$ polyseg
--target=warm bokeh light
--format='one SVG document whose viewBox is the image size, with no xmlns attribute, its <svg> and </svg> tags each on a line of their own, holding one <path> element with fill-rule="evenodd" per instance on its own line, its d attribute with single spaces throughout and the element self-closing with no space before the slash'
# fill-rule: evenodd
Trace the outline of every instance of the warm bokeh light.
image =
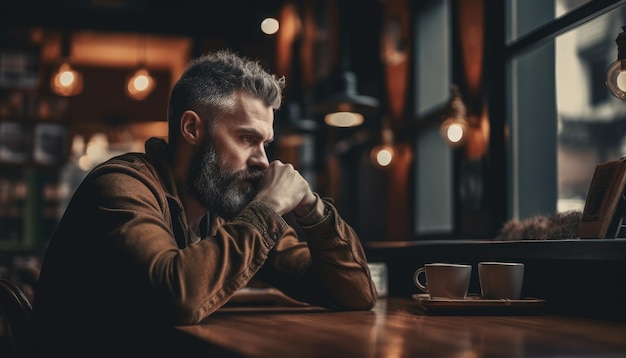
<svg viewBox="0 0 626 358">
<path fill-rule="evenodd" d="M 463 138 L 464 134 L 464 130 L 462 126 L 458 124 L 453 124 L 448 127 L 446 132 L 447 136 L 447 139 L 451 142 L 455 143 L 460 142 Z"/>
<path fill-rule="evenodd" d="M 385 144 L 384 145 L 380 145 L 373 148 L 371 152 L 371 159 L 374 165 L 383 168 L 388 166 L 392 163 L 394 156 L 395 152 L 393 146 Z"/>
<path fill-rule="evenodd" d="M 87 145 L 86 153 L 89 158 L 96 159 L 101 157 L 104 155 L 105 151 L 101 146 L 95 143 L 91 143 Z"/>
<path fill-rule="evenodd" d="M 95 133 L 91 138 L 88 143 L 86 147 L 86 153 L 88 157 L 93 161 L 91 162 L 97 162 L 102 160 L 108 151 L 109 143 L 107 136 L 103 133 Z"/>
<path fill-rule="evenodd" d="M 83 86 L 82 75 L 76 71 L 67 63 L 63 63 L 59 68 L 52 78 L 50 83 L 51 89 L 55 94 L 62 96 L 74 96 L 81 93 Z"/>
<path fill-rule="evenodd" d="M 454 117 L 450 117 L 441 124 L 440 131 L 441 136 L 448 145 L 453 147 L 458 146 L 464 143 L 467 137 L 468 125 L 466 120 L 462 118 Z"/>
<path fill-rule="evenodd" d="M 138 100 L 143 100 L 151 93 L 155 86 L 155 82 L 147 70 L 142 68 L 133 73 L 129 78 L 126 85 L 125 92 L 131 99 Z"/>
<path fill-rule="evenodd" d="M 276 33 L 279 29 L 279 23 L 277 19 L 273 18 L 265 18 L 261 23 L 261 30 L 266 34 L 271 35 Z"/>
<path fill-rule="evenodd" d="M 71 71 L 65 70 L 59 74 L 59 81 L 61 85 L 65 87 L 69 86 L 74 82 L 75 78 L 73 71 Z"/>
<path fill-rule="evenodd" d="M 619 88 L 623 91 L 626 91 L 626 72 L 621 70 L 617 76 L 617 84 Z"/>
<path fill-rule="evenodd" d="M 81 170 L 86 171 L 90 170 L 92 168 L 93 164 L 92 160 L 86 155 L 82 155 L 78 160 L 78 165 Z"/>
<path fill-rule="evenodd" d="M 150 79 L 146 76 L 144 75 L 140 75 L 136 77 L 135 77 L 133 82 L 134 88 L 138 91 L 143 91 L 147 89 L 150 83 Z"/>
<path fill-rule="evenodd" d="M 389 150 L 385 149 L 378 152 L 377 157 L 376 155 L 378 164 L 382 166 L 386 166 L 390 164 L 392 160 L 393 156 L 392 154 Z"/>
<path fill-rule="evenodd" d="M 71 152 L 75 157 L 79 157 L 84 154 L 86 144 L 85 143 L 84 137 L 81 135 L 75 135 L 72 140 Z"/>
</svg>

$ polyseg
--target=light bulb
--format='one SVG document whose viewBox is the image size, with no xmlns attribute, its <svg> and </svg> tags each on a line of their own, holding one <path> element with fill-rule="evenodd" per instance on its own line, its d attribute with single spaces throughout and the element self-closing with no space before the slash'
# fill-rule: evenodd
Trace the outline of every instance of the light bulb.
<svg viewBox="0 0 626 358">
<path fill-rule="evenodd" d="M 608 69 L 607 74 L 606 83 L 607 87 L 612 94 L 616 97 L 622 100 L 626 100 L 626 60 L 618 60 L 611 64 Z"/>
<path fill-rule="evenodd" d="M 466 135 L 468 128 L 467 121 L 462 118 L 451 117 L 444 121 L 441 125 L 440 129 L 440 133 L 445 142 L 449 145 L 453 147 L 461 145 L 465 142 Z"/>
<path fill-rule="evenodd" d="M 125 91 L 128 96 L 132 99 L 137 100 L 143 100 L 151 93 L 155 86 L 155 82 L 147 70 L 142 68 L 133 73 L 128 79 L 126 85 Z"/>
<path fill-rule="evenodd" d="M 276 33 L 279 29 L 279 23 L 277 19 L 273 18 L 265 18 L 261 23 L 261 30 L 266 34 L 271 35 Z"/>
<path fill-rule="evenodd" d="M 393 153 L 388 149 L 382 149 L 376 154 L 377 163 L 382 166 L 386 166 L 390 164 L 393 158 Z"/>
<path fill-rule="evenodd" d="M 458 88 L 455 84 L 451 86 L 452 98 L 449 105 L 453 113 L 441 123 L 439 131 L 442 138 L 450 147 L 457 147 L 464 143 L 466 139 L 469 127 L 467 119 L 467 109 L 462 99 Z"/>
<path fill-rule="evenodd" d="M 464 134 L 464 130 L 462 126 L 457 123 L 453 123 L 455 124 L 450 125 L 447 130 L 446 133 L 447 139 L 451 142 L 455 143 L 460 142 L 463 138 Z"/>
<path fill-rule="evenodd" d="M 147 76 L 143 75 L 138 75 L 140 76 L 135 77 L 133 83 L 134 88 L 138 91 L 143 91 L 147 89 L 149 85 L 150 81 L 150 80 Z"/>
<path fill-rule="evenodd" d="M 626 100 L 626 26 L 621 27 L 623 31 L 618 35 L 615 41 L 618 48 L 618 59 L 610 65 L 607 71 L 606 84 L 610 92 L 617 98 L 622 100 Z"/>
<path fill-rule="evenodd" d="M 82 75 L 71 67 L 66 61 L 59 68 L 52 78 L 50 85 L 53 92 L 58 95 L 63 96 L 71 96 L 78 95 L 82 90 L 83 84 L 82 79 Z"/>
<path fill-rule="evenodd" d="M 377 166 L 383 168 L 388 167 L 392 163 L 394 156 L 395 152 L 393 146 L 388 144 L 383 144 L 373 148 L 370 154 L 372 162 Z"/>
<path fill-rule="evenodd" d="M 71 86 L 71 85 L 74 81 L 76 76 L 74 75 L 73 71 L 67 70 L 65 70 L 59 74 L 59 82 L 61 86 L 66 87 Z"/>
</svg>

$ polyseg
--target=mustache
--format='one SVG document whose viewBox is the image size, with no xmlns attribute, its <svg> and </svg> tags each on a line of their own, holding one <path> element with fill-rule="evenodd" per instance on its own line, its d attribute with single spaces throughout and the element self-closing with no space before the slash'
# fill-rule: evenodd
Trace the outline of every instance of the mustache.
<svg viewBox="0 0 626 358">
<path fill-rule="evenodd" d="M 242 182 L 246 181 L 252 183 L 255 187 L 264 175 L 264 171 L 260 169 L 248 169 L 246 170 L 240 171 L 234 174 L 233 179 L 234 182 Z"/>
</svg>

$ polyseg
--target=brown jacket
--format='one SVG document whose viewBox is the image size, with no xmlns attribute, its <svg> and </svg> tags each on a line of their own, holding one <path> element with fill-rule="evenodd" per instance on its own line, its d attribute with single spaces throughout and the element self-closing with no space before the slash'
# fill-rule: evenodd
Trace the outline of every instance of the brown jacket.
<svg viewBox="0 0 626 358">
<path fill-rule="evenodd" d="M 155 343 L 153 332 L 149 343 L 132 336 L 152 332 L 155 328 L 198 323 L 227 302 L 237 290 L 245 286 L 254 278 L 277 288 L 295 299 L 335 310 L 366 310 L 374 306 L 376 295 L 359 239 L 351 227 L 342 220 L 331 201 L 324 198 L 325 215 L 321 221 L 310 226 L 300 225 L 301 239 L 285 219 L 260 202 L 252 202 L 233 221 L 214 220 L 212 235 L 193 243 L 182 204 L 179 198 L 168 161 L 165 141 L 153 138 L 146 142 L 146 154 L 132 153 L 112 158 L 91 171 L 76 191 L 50 243 L 44 259 L 34 302 L 35 319 L 45 347 L 60 351 L 71 345 L 75 350 L 64 355 L 91 355 L 106 352 L 104 339 L 113 342 L 131 341 L 139 346 Z M 59 330 L 61 321 L 70 331 Z"/>
</svg>

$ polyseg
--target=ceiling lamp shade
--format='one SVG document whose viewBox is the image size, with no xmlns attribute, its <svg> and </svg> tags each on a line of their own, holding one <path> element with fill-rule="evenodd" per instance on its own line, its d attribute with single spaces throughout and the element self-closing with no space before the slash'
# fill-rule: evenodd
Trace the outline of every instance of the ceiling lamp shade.
<svg viewBox="0 0 626 358">
<path fill-rule="evenodd" d="M 129 76 L 126 82 L 125 91 L 126 95 L 130 98 L 134 100 L 143 100 L 154 90 L 155 86 L 155 81 L 148 71 L 148 70 L 142 67 L 137 70 Z"/>
<path fill-rule="evenodd" d="M 314 111 L 318 114 L 324 115 L 324 120 L 327 125 L 337 127 L 352 127 L 362 125 L 365 118 L 378 113 L 379 101 L 375 98 L 367 96 L 359 95 L 357 91 L 357 79 L 355 74 L 347 69 L 339 73 L 336 78 L 333 78 L 335 92 L 320 102 L 314 105 Z"/>
<path fill-rule="evenodd" d="M 618 59 L 610 65 L 607 71 L 606 85 L 610 92 L 617 98 L 622 100 L 626 100 L 626 30 L 626 26 L 621 27 L 623 31 L 618 35 L 615 41 L 618 48 Z"/>
<path fill-rule="evenodd" d="M 351 30 L 350 18 L 354 16 L 353 11 L 348 2 L 339 0 L 337 4 L 337 15 L 340 20 L 339 25 L 339 36 L 340 64 L 338 68 L 333 71 L 327 80 L 329 85 L 327 89 L 327 95 L 323 95 L 312 107 L 314 113 L 324 117 L 324 121 L 327 125 L 335 127 L 354 127 L 363 124 L 366 118 L 378 113 L 379 105 L 378 99 L 367 96 L 359 95 L 357 89 L 357 78 L 355 73 L 349 70 L 351 62 L 350 55 L 351 48 L 349 35 Z"/>
</svg>

